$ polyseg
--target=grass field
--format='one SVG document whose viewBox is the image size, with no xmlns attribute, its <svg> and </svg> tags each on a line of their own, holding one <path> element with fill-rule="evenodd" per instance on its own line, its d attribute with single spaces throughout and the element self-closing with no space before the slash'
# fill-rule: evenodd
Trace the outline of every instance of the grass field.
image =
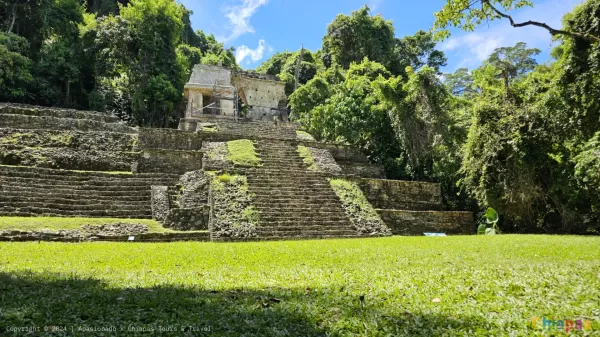
<svg viewBox="0 0 600 337">
<path fill-rule="evenodd" d="M 515 336 L 548 335 L 528 326 L 533 316 L 589 320 L 592 330 L 586 335 L 600 335 L 600 237 L 532 236 L 503 235 L 492 237 L 399 237 L 341 240 L 240 243 L 181 243 L 159 244 L 125 243 L 6 243 L 0 244 L 0 335 L 10 335 L 16 327 L 52 325 L 68 329 L 65 335 L 96 336 L 181 336 L 475 336 Z M 94 328 L 117 329 L 113 332 L 97 333 L 86 331 Z M 159 332 L 160 327 L 178 330 L 174 332 Z"/>
<path fill-rule="evenodd" d="M 148 226 L 148 231 L 153 233 L 166 232 L 172 231 L 163 227 L 158 221 L 146 219 L 122 219 L 100 218 L 63 217 L 0 217 L 0 231 L 5 230 L 15 230 L 30 231 L 47 229 L 50 230 L 64 230 L 79 229 L 84 225 L 97 225 L 121 223 L 143 224 Z"/>
</svg>

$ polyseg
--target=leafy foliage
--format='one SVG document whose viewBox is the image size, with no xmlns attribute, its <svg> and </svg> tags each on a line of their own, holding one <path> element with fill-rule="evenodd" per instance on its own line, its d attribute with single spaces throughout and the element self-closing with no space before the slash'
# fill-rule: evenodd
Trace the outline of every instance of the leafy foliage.
<svg viewBox="0 0 600 337">
<path fill-rule="evenodd" d="M 74 320 L 82 327 L 139 327 L 147 331 L 127 331 L 127 336 L 148 336 L 150 328 L 177 326 L 178 332 L 153 332 L 159 335 L 181 335 L 181 327 L 210 328 L 207 332 L 187 331 L 194 335 L 277 336 L 470 336 L 543 335 L 548 333 L 531 327 L 528 323 L 533 315 L 572 318 L 580 313 L 590 316 L 592 335 L 599 329 L 597 300 L 600 295 L 600 279 L 596 276 L 600 263 L 600 241 L 598 237 L 528 236 L 503 235 L 484 237 L 466 236 L 444 238 L 443 242 L 424 237 L 391 237 L 387 238 L 237 243 L 213 243 L 183 242 L 166 244 L 140 243 L 0 243 L 3 262 L 0 266 L 0 328 L 53 325 L 69 327 Z M 90 336 L 90 331 L 76 332 L 67 335 Z M 549 294 L 557 294 L 561 300 L 549 300 Z"/>
</svg>

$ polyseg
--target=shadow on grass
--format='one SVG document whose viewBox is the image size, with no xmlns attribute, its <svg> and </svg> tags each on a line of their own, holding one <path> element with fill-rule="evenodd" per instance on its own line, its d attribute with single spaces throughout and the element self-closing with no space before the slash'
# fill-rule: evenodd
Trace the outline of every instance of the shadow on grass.
<svg viewBox="0 0 600 337">
<path fill-rule="evenodd" d="M 449 336 L 456 329 L 467 331 L 483 331 L 483 321 L 478 328 L 471 321 L 439 316 L 434 316 L 404 312 L 398 315 L 389 315 L 399 304 L 382 302 L 368 304 L 369 300 L 351 298 L 341 290 L 319 289 L 297 289 L 237 290 L 215 291 L 189 286 L 160 286 L 145 288 L 115 288 L 101 280 L 81 278 L 59 274 L 14 273 L 0 273 L 0 336 L 18 336 L 27 335 L 22 331 L 14 331 L 18 327 L 40 327 L 30 335 L 38 336 L 351 336 Z M 66 332 L 44 332 L 44 326 L 66 327 Z"/>
</svg>

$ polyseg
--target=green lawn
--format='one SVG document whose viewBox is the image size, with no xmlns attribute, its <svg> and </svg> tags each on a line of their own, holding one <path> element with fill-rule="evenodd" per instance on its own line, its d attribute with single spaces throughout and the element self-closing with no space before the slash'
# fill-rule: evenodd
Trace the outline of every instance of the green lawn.
<svg viewBox="0 0 600 337">
<path fill-rule="evenodd" d="M 65 335 L 174 336 L 186 335 L 237 336 L 507 336 L 543 335 L 541 331 L 528 327 L 531 317 L 538 316 L 591 320 L 593 330 L 587 335 L 599 335 L 600 328 L 600 237 L 534 236 L 501 235 L 503 236 L 401 237 L 343 240 L 237 243 L 177 243 L 155 244 L 131 243 L 0 243 L 0 335 L 9 334 L 6 329 L 17 326 L 63 326 L 76 329 Z M 156 329 L 160 326 L 179 329 L 183 326 L 211 330 L 206 332 L 141 333 L 132 330 Z M 76 331 L 78 327 L 115 327 L 117 332 L 104 334 Z"/>
<path fill-rule="evenodd" d="M 170 232 L 171 230 L 164 228 L 158 221 L 146 219 L 123 219 L 101 218 L 62 217 L 0 217 L 0 231 L 5 230 L 16 230 L 29 231 L 46 229 L 51 230 L 63 230 L 78 229 L 84 225 L 97 225 L 121 223 L 144 224 L 148 226 L 149 232 L 157 233 L 162 232 Z"/>
</svg>

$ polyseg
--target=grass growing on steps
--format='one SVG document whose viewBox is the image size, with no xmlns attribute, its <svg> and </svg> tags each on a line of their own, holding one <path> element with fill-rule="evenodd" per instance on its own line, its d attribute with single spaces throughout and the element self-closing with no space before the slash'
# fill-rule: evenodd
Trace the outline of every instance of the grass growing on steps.
<svg viewBox="0 0 600 337">
<path fill-rule="evenodd" d="M 354 226 L 362 233 L 375 233 L 387 235 L 391 235 L 391 231 L 385 225 L 373 206 L 369 202 L 358 185 L 354 182 L 343 179 L 336 179 L 330 178 L 329 181 L 332 188 L 340 199 L 344 208 L 349 216 Z"/>
<path fill-rule="evenodd" d="M 299 145 L 297 149 L 297 151 L 305 164 L 308 166 L 307 169 L 313 171 L 320 171 L 319 168 L 314 161 L 314 160 L 309 148 L 305 146 Z"/>
<path fill-rule="evenodd" d="M 301 130 L 297 130 L 296 133 L 298 139 L 300 140 L 311 141 L 315 141 L 314 137 L 310 134 L 307 132 Z"/>
<path fill-rule="evenodd" d="M 158 222 L 154 220 L 144 219 L 91 218 L 73 217 L 0 217 L 0 230 L 14 230 L 29 231 L 46 229 L 51 230 L 62 230 L 79 229 L 84 225 L 97 225 L 121 223 L 143 224 L 148 226 L 148 231 L 153 233 L 168 232 L 172 232 L 172 230 L 165 228 Z"/>
<path fill-rule="evenodd" d="M 211 332 L 195 332 L 188 335 L 241 336 L 508 336 L 548 335 L 529 326 L 533 316 L 591 320 L 592 336 L 600 330 L 598 302 L 600 294 L 600 237 L 517 235 L 496 236 L 459 236 L 439 238 L 418 237 L 243 243 L 175 243 L 161 244 L 139 243 L 0 243 L 0 329 L 18 326 L 103 326 L 151 328 L 170 326 L 205 328 Z M 121 332 L 102 334 L 113 336 L 181 336 L 179 331 L 171 333 Z M 98 333 L 73 331 L 66 336 L 90 336 Z"/>
<path fill-rule="evenodd" d="M 227 146 L 229 154 L 227 159 L 232 161 L 236 165 L 250 167 L 256 166 L 260 166 L 261 160 L 258 156 L 256 150 L 255 152 L 254 144 L 251 140 L 241 139 L 227 142 Z"/>
</svg>

